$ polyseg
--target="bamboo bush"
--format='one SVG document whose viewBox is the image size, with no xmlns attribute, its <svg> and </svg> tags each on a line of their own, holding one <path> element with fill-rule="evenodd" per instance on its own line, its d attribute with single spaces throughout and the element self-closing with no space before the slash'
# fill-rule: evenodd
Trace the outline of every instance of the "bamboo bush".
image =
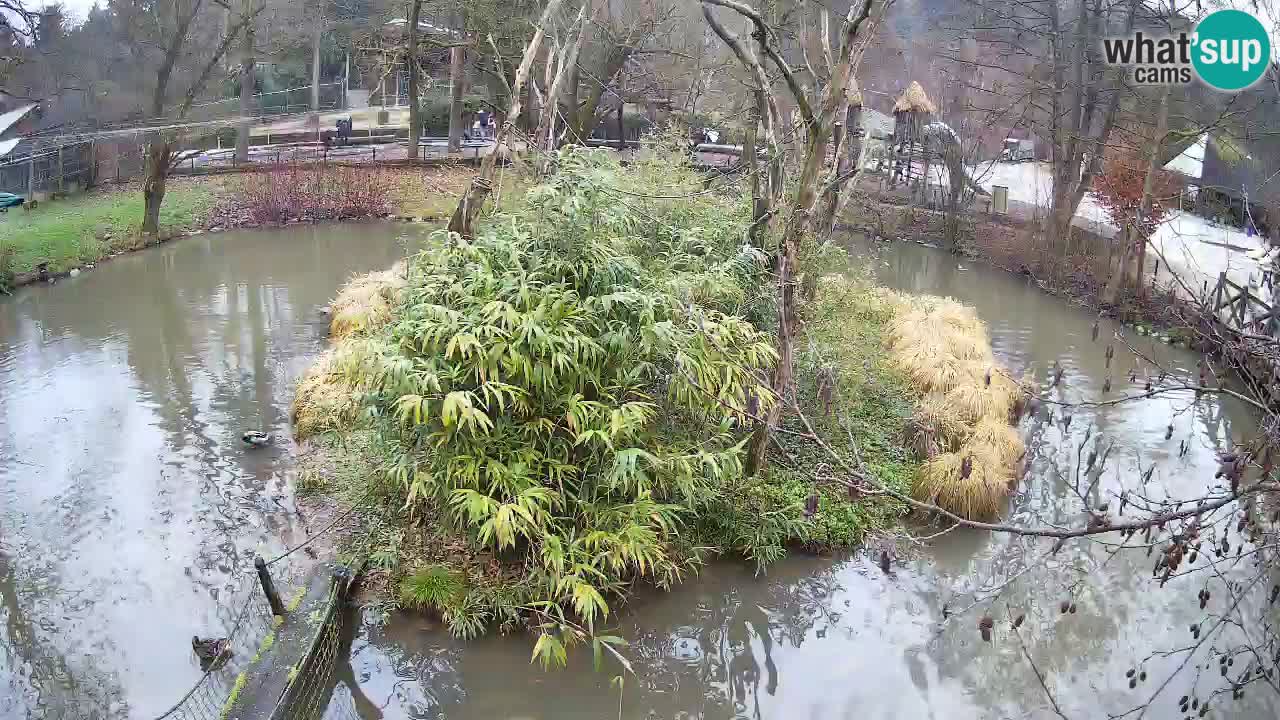
<svg viewBox="0 0 1280 720">
<path fill-rule="evenodd" d="M 508 216 L 497 216 L 470 241 L 455 237 L 413 260 L 395 319 L 382 333 L 369 394 L 374 413 L 389 420 L 386 430 L 398 440 L 387 465 L 407 505 L 443 508 L 443 518 L 479 548 L 500 554 L 531 580 L 533 598 L 570 609 L 588 628 L 610 613 L 607 599 L 638 577 L 668 586 L 695 565 L 699 556 L 679 535 L 689 519 L 712 504 L 741 472 L 741 439 L 737 422 L 751 395 L 765 397 L 758 375 L 774 361 L 771 337 L 743 318 L 764 272 L 763 258 L 742 247 L 743 207 L 731 201 L 703 201 L 696 225 L 684 201 L 650 203 L 649 212 L 635 212 L 606 190 L 628 184 L 616 163 L 595 152 L 562 152 L 556 175 L 532 189 Z"/>
<path fill-rule="evenodd" d="M 536 653 L 545 663 L 558 662 L 570 642 L 601 641 L 593 630 L 638 581 L 665 587 L 695 571 L 708 555 L 732 552 L 764 569 L 796 545 L 816 550 L 850 546 L 900 517 L 904 506 L 881 497 L 863 498 L 816 478 L 823 461 L 818 447 L 789 446 L 800 465 L 782 461 L 751 477 L 743 469 L 751 423 L 773 403 L 765 384 L 774 361 L 776 304 L 767 257 L 749 242 L 750 198 L 703 192 L 702 178 L 686 167 L 678 141 L 647 149 L 625 170 L 606 154 L 570 148 L 557 152 L 555 172 L 486 219 L 470 240 L 451 233 L 397 272 L 351 283 L 333 303 L 336 345 L 301 382 L 294 408 L 297 433 L 341 437 L 341 445 L 369 453 L 366 466 L 344 482 L 360 498 L 368 488 L 379 499 L 367 542 L 393 603 L 437 613 L 457 635 L 474 636 L 490 626 L 542 625 Z M 894 305 L 864 281 L 837 277 L 808 308 L 796 364 L 801 403 L 833 442 L 858 432 L 869 468 L 905 492 L 916 465 L 898 440 L 911 410 L 906 380 L 879 350 Z M 814 388 L 818 377 L 835 391 L 824 396 Z"/>
</svg>

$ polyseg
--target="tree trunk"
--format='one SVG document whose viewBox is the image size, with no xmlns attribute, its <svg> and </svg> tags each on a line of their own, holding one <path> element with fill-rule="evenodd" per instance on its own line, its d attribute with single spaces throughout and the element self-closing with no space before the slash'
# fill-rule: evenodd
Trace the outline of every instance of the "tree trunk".
<svg viewBox="0 0 1280 720">
<path fill-rule="evenodd" d="M 767 212 L 767 204 L 762 193 L 762 185 L 759 173 L 759 165 L 756 148 L 758 127 L 760 122 L 762 100 L 757 93 L 753 93 L 752 99 L 748 106 L 748 115 L 742 153 L 742 160 L 749 178 L 753 209 L 751 226 L 748 231 L 748 240 L 753 247 L 764 248 L 761 239 L 761 221 Z"/>
<path fill-rule="evenodd" d="M 625 150 L 625 141 L 626 143 L 624 116 L 625 106 L 623 80 L 621 74 L 619 77 L 619 103 L 616 117 L 616 121 L 618 136 L 618 143 L 617 147 L 619 154 Z"/>
<path fill-rule="evenodd" d="M 552 154 L 557 147 L 556 136 L 556 118 L 560 107 L 559 98 L 571 69 L 576 67 L 582 41 L 586 26 L 586 15 L 587 5 L 583 4 L 566 39 L 567 44 L 558 51 L 554 49 L 549 53 L 544 78 L 547 88 L 546 95 L 543 99 L 537 129 L 533 135 L 533 141 L 541 150 L 535 164 L 538 173 L 543 176 L 550 171 Z M 557 56 L 560 62 L 556 66 Z"/>
<path fill-rule="evenodd" d="M 411 160 L 418 159 L 421 133 L 421 113 L 418 89 L 418 29 L 422 4 L 422 0 L 413 0 L 410 9 L 410 16 L 407 25 L 407 56 L 408 78 L 409 130 L 407 157 Z"/>
<path fill-rule="evenodd" d="M 166 190 L 166 184 L 172 150 L 171 145 L 162 137 L 154 137 L 148 145 L 145 163 L 143 192 L 144 198 L 144 216 L 141 230 L 143 235 L 154 238 L 159 234 L 159 214 Z"/>
<path fill-rule="evenodd" d="M 779 424 L 785 407 L 793 398 L 793 360 L 797 313 L 795 290 L 796 261 L 801 241 L 810 228 L 811 218 L 818 200 L 819 182 L 834 119 L 839 108 L 846 107 L 846 92 L 850 79 L 856 41 L 862 24 L 868 17 L 872 4 L 867 2 L 858 16 L 853 8 L 845 19 L 839 62 L 833 67 L 828 84 L 822 93 L 820 109 L 806 117 L 805 153 L 777 259 L 777 272 L 779 287 L 777 355 L 778 361 L 773 373 L 772 386 L 775 397 L 764 422 L 757 426 L 749 445 L 746 470 L 754 475 L 766 467 L 768 444 L 773 431 Z M 703 0 L 704 14 L 718 35 L 728 42 L 725 31 L 716 28 L 705 4 L 713 0 Z M 790 76 L 787 83 L 799 104 L 805 99 Z M 783 64 L 772 48 L 766 48 L 777 66 Z M 769 93 L 768 84 L 761 84 L 762 91 Z M 757 35 L 764 36 L 764 32 L 758 27 Z"/>
<path fill-rule="evenodd" d="M 464 74 L 465 48 L 455 47 L 450 49 L 450 82 L 451 86 L 449 112 L 449 132 L 448 147 L 450 152 L 460 152 L 464 130 L 463 125 L 463 95 L 465 78 Z"/>
<path fill-rule="evenodd" d="M 253 25 L 249 23 L 245 28 L 242 43 L 239 102 L 242 119 L 237 128 L 236 144 L 234 157 L 237 162 L 247 162 L 252 121 L 254 114 L 254 95 L 256 75 L 256 59 L 254 55 L 255 38 Z M 250 0 L 245 0 L 244 9 L 245 14 L 251 12 Z"/>
<path fill-rule="evenodd" d="M 318 112 L 320 108 L 320 52 L 322 37 L 323 13 L 323 4 L 318 2 L 314 21 L 312 51 L 312 76 L 310 106 L 313 112 Z M 320 121 L 317 116 L 317 126 Z"/>
<path fill-rule="evenodd" d="M 850 102 L 843 110 L 843 129 L 840 137 L 835 138 L 835 177 L 841 180 L 826 189 L 823 196 L 816 226 L 820 241 L 833 232 L 838 218 L 838 213 L 842 207 L 841 198 L 844 187 L 856 176 L 855 172 L 861 159 L 862 140 L 861 117 L 861 109 L 860 98 L 858 103 Z M 814 289 L 807 285 L 805 295 L 811 298 Z M 852 89 L 856 93 L 856 85 Z"/>
<path fill-rule="evenodd" d="M 822 226 L 829 232 L 833 231 L 850 199 L 853 194 L 852 189 L 856 184 L 861 172 L 865 133 L 862 127 L 862 104 L 851 105 L 846 112 L 846 141 L 847 145 L 844 155 L 848 167 L 841 172 L 851 173 L 837 189 L 836 205 L 827 220 L 827 224 Z"/>
<path fill-rule="evenodd" d="M 534 59 L 537 55 L 548 20 L 562 0 L 549 0 L 540 18 L 533 35 L 525 49 L 521 62 L 516 71 L 511 94 L 511 104 L 506 117 L 495 136 L 493 149 L 483 159 L 480 170 L 458 203 L 448 226 L 448 231 L 467 239 L 473 236 L 474 222 L 483 207 L 484 202 L 492 190 L 497 159 L 503 144 L 520 117 L 523 94 Z"/>
<path fill-rule="evenodd" d="M 810 219 L 817 201 L 818 181 L 825 159 L 834 108 L 827 108 L 806 132 L 806 151 L 788 223 L 784 232 L 776 263 L 779 293 L 778 316 L 778 360 L 771 383 L 778 400 L 770 409 L 765 422 L 757 427 L 750 443 L 747 467 L 749 475 L 765 469 L 768 443 L 774 427 L 778 426 L 785 406 L 793 397 L 793 383 L 794 332 L 796 328 L 797 312 L 795 285 L 799 246 L 810 226 Z M 847 64 L 844 73 L 847 79 Z"/>
<path fill-rule="evenodd" d="M 1143 264 L 1147 239 L 1143 220 L 1150 215 L 1155 178 L 1160 168 L 1160 159 L 1168 128 L 1170 86 L 1165 86 L 1157 114 L 1157 121 L 1154 134 L 1150 142 L 1140 203 L 1136 218 L 1127 223 L 1120 263 L 1113 271 L 1102 298 L 1104 304 L 1113 305 L 1118 303 L 1126 286 L 1142 286 Z"/>
</svg>

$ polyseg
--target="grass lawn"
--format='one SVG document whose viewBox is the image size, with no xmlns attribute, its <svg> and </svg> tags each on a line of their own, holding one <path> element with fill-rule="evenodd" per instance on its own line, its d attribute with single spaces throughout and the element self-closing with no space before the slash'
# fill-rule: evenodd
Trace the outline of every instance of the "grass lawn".
<svg viewBox="0 0 1280 720">
<path fill-rule="evenodd" d="M 15 208 L 0 216 L 0 286 L 13 276 L 35 270 L 38 264 L 48 261 L 50 272 L 60 272 L 96 261 L 111 253 L 138 247 L 143 208 L 143 196 L 138 186 L 94 191 L 64 199 L 42 203 L 36 210 L 30 212 Z M 217 191 L 209 182 L 171 182 L 162 205 L 160 217 L 162 230 L 186 227 L 199 221 L 212 205 Z"/>
<path fill-rule="evenodd" d="M 409 168 L 396 170 L 391 200 L 397 214 L 433 220 L 442 220 L 451 217 L 459 199 L 475 174 L 474 168 L 459 166 L 415 169 Z M 511 185 L 510 180 L 502 190 L 506 196 Z"/>
</svg>

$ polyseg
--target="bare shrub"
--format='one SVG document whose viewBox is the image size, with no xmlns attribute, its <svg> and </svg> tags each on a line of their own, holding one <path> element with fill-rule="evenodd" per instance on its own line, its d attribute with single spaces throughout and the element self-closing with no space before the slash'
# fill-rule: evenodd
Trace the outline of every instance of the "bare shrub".
<svg viewBox="0 0 1280 720">
<path fill-rule="evenodd" d="M 325 221 L 355 219 L 383 215 L 391 210 L 391 194 L 396 181 L 389 171 L 381 167 L 346 165 L 312 165 L 293 163 L 274 166 L 268 170 L 246 175 L 240 200 L 247 220 L 257 223 L 276 223 L 290 221 Z"/>
</svg>

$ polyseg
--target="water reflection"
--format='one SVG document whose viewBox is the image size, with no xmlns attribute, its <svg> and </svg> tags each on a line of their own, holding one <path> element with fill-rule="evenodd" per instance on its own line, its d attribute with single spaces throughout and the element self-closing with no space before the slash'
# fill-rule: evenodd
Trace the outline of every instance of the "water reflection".
<svg viewBox="0 0 1280 720">
<path fill-rule="evenodd" d="M 151 717 L 169 706 L 200 674 L 188 641 L 193 633 L 214 637 L 230 624 L 228 601 L 257 551 L 268 554 L 306 535 L 294 507 L 287 475 L 289 442 L 253 454 L 244 451 L 238 438 L 245 428 L 261 428 L 287 438 L 287 416 L 294 381 L 324 344 L 324 319 L 316 311 L 350 274 L 387 267 L 405 252 L 398 236 L 421 235 L 406 226 L 378 225 L 208 235 L 116 259 L 76 278 L 26 289 L 0 302 L 0 615 L 0 717 L 102 718 Z"/>
<path fill-rule="evenodd" d="M 759 579 L 738 563 L 718 563 L 670 593 L 643 593 L 616 619 L 637 668 L 620 698 L 605 673 L 593 673 L 588 651 L 573 655 L 569 671 L 545 673 L 529 663 L 529 637 L 490 637 L 462 645 L 422 616 L 396 616 L 386 626 L 367 621 L 354 643 L 352 665 L 366 694 L 386 718 L 874 718 L 1023 718 L 1055 715 L 1021 643 L 1065 713 L 1072 718 L 1102 717 L 1146 703 L 1163 679 L 1175 673 L 1185 654 L 1154 655 L 1186 645 L 1187 625 L 1202 618 L 1195 597 L 1204 575 L 1172 580 L 1162 591 L 1153 579 L 1145 550 L 1117 551 L 1101 543 L 1072 542 L 1054 556 L 1048 542 L 955 529 L 921 546 L 901 549 L 904 561 L 887 576 L 862 556 L 839 560 L 790 558 Z M 1141 489 L 1156 497 L 1201 493 L 1215 482 L 1216 450 L 1246 439 L 1256 424 L 1246 407 L 1228 398 L 1172 393 L 1148 401 L 1074 410 L 1072 423 L 1023 423 L 1031 469 L 1011 499 L 1007 516 L 1023 523 L 1080 524 L 1073 486 L 1077 448 L 1084 439 L 1115 446 L 1092 492 L 1097 497 Z M 997 356 L 1016 373 L 1030 372 L 1046 382 L 1055 360 L 1066 369 L 1065 382 L 1050 393 L 1057 400 L 1097 399 L 1108 375 L 1114 384 L 1110 398 L 1142 384 L 1157 369 L 1120 346 L 1109 369 L 1102 348 L 1118 327 L 1103 320 L 1099 343 L 1091 341 L 1092 314 L 1046 295 L 1024 280 L 915 245 L 873 246 L 851 241 L 853 262 L 872 266 L 882 283 L 902 290 L 954 296 L 975 307 L 989 326 Z M 1176 700 L 1186 692 L 1207 696 L 1220 678 L 1180 672 L 1152 702 L 1147 717 L 1179 717 Z M 1145 338 L 1126 336 L 1142 354 L 1171 370 L 1194 369 L 1198 357 Z M 1275 718 L 1280 705 L 1260 688 L 1221 712 L 1239 718 Z M 1142 660 L 1151 681 L 1131 691 L 1124 672 Z M 982 643 L 975 626 L 983 613 L 998 621 L 992 644 Z M 1142 472 L 1158 462 L 1150 487 L 1142 488 Z M 1026 613 L 1019 637 L 1010 631 L 1011 618 Z M 1077 612 L 1059 613 L 1063 599 L 1076 604 Z"/>
</svg>

